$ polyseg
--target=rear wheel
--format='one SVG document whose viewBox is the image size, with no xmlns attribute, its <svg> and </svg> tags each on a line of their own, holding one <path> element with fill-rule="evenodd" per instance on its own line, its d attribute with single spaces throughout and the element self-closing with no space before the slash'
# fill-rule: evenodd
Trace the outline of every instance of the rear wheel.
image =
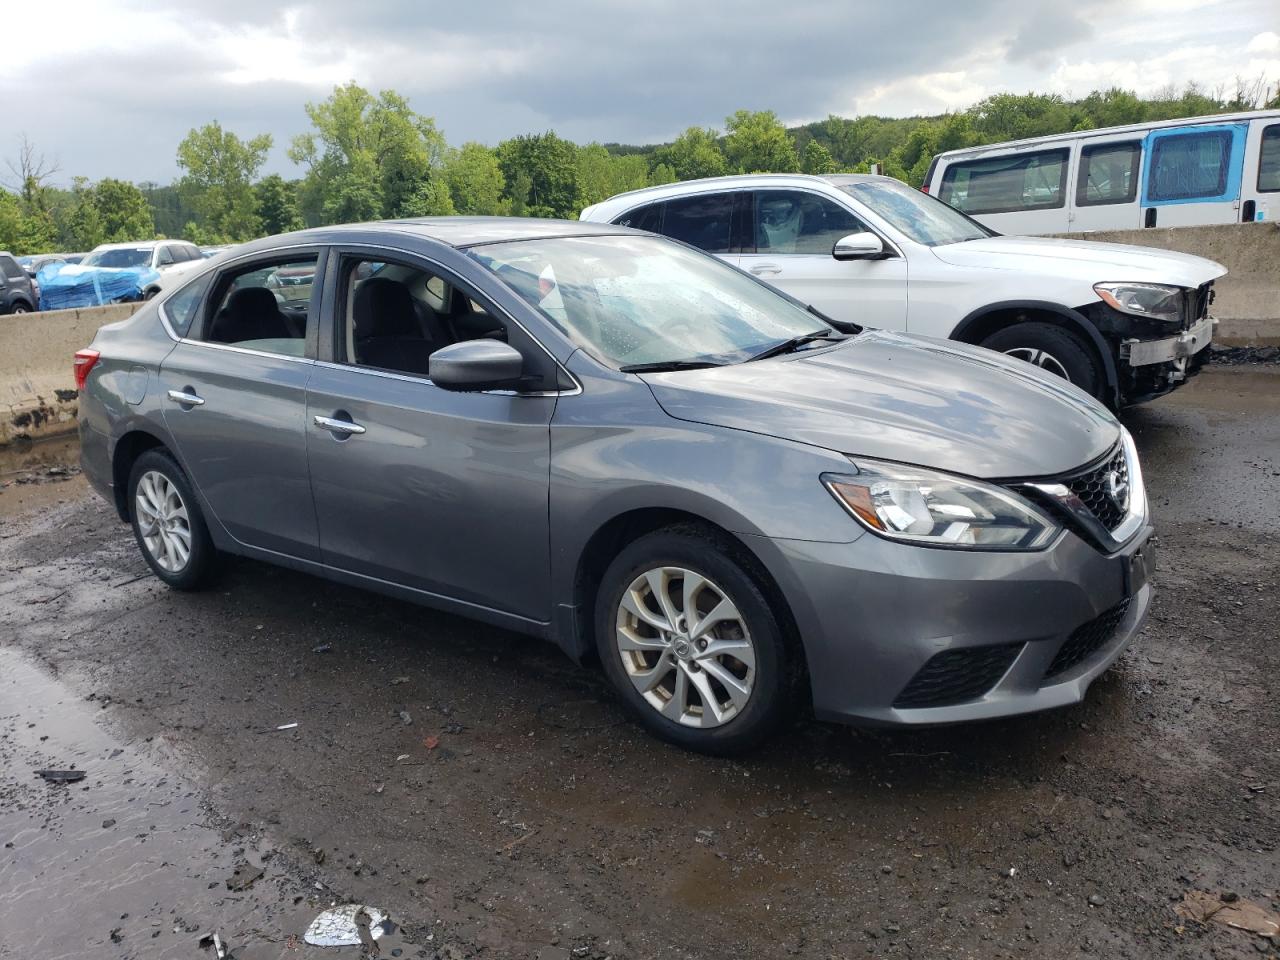
<svg viewBox="0 0 1280 960">
<path fill-rule="evenodd" d="M 1100 397 L 1105 380 L 1105 375 L 1092 349 L 1080 336 L 1054 324 L 1039 322 L 1022 322 L 998 331 L 982 341 L 982 346 L 1028 362 L 1048 372 L 1067 380 L 1095 397 Z"/>
<path fill-rule="evenodd" d="M 158 288 L 151 288 L 145 291 L 143 299 L 146 300 L 150 300 L 156 297 L 160 292 Z"/>
<path fill-rule="evenodd" d="M 12 304 L 11 313 L 17 315 L 31 313 L 31 307 L 25 301 L 17 301 Z"/>
<path fill-rule="evenodd" d="M 681 527 L 650 533 L 626 547 L 606 570 L 596 604 L 596 641 L 606 675 L 632 714 L 655 735 L 686 748 L 719 755 L 734 755 L 753 748 L 778 727 L 790 705 L 789 662 L 781 628 L 767 599 L 728 545 L 698 529 Z"/>
<path fill-rule="evenodd" d="M 216 552 L 208 533 L 201 511 L 188 479 L 172 457 L 160 450 L 149 450 L 140 456 L 131 470 L 128 488 L 131 519 L 135 537 L 146 561 L 158 578 L 176 589 L 193 590 L 203 586 L 214 572 Z"/>
</svg>

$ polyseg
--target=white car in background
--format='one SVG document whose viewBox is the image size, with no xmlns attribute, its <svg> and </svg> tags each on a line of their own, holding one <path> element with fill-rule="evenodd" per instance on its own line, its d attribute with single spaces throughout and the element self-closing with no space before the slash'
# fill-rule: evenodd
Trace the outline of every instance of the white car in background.
<svg viewBox="0 0 1280 960">
<path fill-rule="evenodd" d="M 160 278 L 145 285 L 142 290 L 144 299 L 151 299 L 165 288 L 165 282 L 187 273 L 206 262 L 206 258 L 194 244 L 178 240 L 163 240 L 134 243 L 116 243 L 99 245 L 79 264 L 86 268 L 125 269 L 152 269 L 160 273 Z"/>
<path fill-rule="evenodd" d="M 1203 258 L 1142 247 L 1058 239 L 1002 236 L 944 203 L 891 178 L 867 175 L 823 176 L 760 174 L 681 182 L 622 194 L 581 211 L 583 221 L 606 222 L 667 235 L 717 255 L 833 319 L 981 345 L 1025 360 L 1065 379 L 1113 407 L 1144 401 L 1169 392 L 1197 371 L 1207 356 L 1215 321 L 1210 316 L 1214 281 L 1227 272 L 1221 265 Z"/>
</svg>

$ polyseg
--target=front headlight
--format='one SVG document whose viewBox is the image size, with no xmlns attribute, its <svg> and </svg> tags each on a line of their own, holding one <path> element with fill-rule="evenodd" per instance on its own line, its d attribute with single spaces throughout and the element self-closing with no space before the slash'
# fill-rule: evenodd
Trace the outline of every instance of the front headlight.
<svg viewBox="0 0 1280 960">
<path fill-rule="evenodd" d="M 1123 313 L 1162 322 L 1182 322 L 1182 288 L 1175 286 L 1144 283 L 1117 283 L 1097 283 L 1093 289 L 1110 307 Z"/>
<path fill-rule="evenodd" d="M 858 459 L 855 475 L 824 474 L 821 481 L 853 517 L 874 533 L 890 539 L 930 546 L 976 550 L 1037 550 L 1049 544 L 1059 527 L 1025 500 L 1000 487 L 919 468 Z"/>
</svg>

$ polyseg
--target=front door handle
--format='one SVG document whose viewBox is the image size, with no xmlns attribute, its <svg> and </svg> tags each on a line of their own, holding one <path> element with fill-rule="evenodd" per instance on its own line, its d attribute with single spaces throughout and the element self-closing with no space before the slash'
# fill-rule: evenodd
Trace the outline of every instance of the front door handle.
<svg viewBox="0 0 1280 960">
<path fill-rule="evenodd" d="M 759 264 L 750 268 L 750 273 L 756 276 L 774 276 L 781 273 L 781 267 L 774 264 Z"/>
<path fill-rule="evenodd" d="M 366 433 L 365 427 L 351 421 L 316 415 L 314 421 L 316 425 L 335 433 L 347 435 L 358 435 Z"/>
<path fill-rule="evenodd" d="M 169 400 L 173 401 L 185 406 L 199 406 L 204 404 L 205 400 L 194 393 L 181 390 L 168 390 L 167 395 Z"/>
</svg>

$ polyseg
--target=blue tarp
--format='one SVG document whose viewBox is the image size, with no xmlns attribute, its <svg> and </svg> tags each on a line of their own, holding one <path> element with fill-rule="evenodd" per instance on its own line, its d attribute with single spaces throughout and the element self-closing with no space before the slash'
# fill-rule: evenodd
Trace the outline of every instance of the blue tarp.
<svg viewBox="0 0 1280 960">
<path fill-rule="evenodd" d="M 101 305 L 115 302 L 141 299 L 144 287 L 159 278 L 159 273 L 152 268 L 124 269 L 99 268 L 68 264 L 54 264 L 41 269 L 36 276 L 40 287 L 40 310 L 52 310 Z"/>
</svg>

